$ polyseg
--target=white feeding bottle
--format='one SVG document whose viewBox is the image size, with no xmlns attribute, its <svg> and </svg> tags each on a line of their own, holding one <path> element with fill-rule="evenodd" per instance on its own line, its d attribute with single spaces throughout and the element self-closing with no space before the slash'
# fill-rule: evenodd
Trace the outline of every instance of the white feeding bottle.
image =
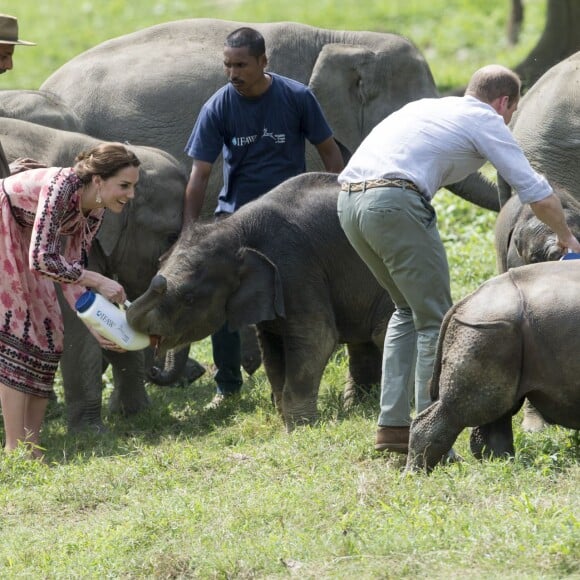
<svg viewBox="0 0 580 580">
<path fill-rule="evenodd" d="M 77 300 L 75 306 L 77 311 L 77 315 L 92 327 L 102 336 L 113 342 L 123 349 L 133 351 L 140 350 L 150 345 L 150 337 L 135 330 L 128 325 L 125 312 L 120 308 L 92 290 L 87 290 Z"/>
</svg>

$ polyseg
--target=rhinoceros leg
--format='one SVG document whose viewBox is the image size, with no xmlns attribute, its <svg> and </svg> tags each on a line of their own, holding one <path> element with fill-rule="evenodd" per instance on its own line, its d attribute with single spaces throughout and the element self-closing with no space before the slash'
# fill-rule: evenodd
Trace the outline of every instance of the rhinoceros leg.
<svg viewBox="0 0 580 580">
<path fill-rule="evenodd" d="M 526 399 L 524 403 L 523 410 L 524 415 L 522 425 L 522 429 L 527 432 L 539 432 L 546 428 L 548 424 L 538 410 Z"/>
<path fill-rule="evenodd" d="M 406 468 L 407 472 L 422 470 L 431 471 L 446 455 L 451 449 L 458 436 L 465 426 L 460 420 L 455 420 L 453 414 L 450 414 L 441 401 L 436 401 L 432 405 L 416 416 L 412 423 L 410 431 L 409 446 Z"/>
<path fill-rule="evenodd" d="M 512 423 L 512 412 L 510 411 L 495 421 L 481 426 L 475 427 L 472 431 L 470 438 L 470 448 L 472 452 L 477 459 L 487 459 L 496 457 L 513 457 L 515 453 L 514 447 Z"/>
</svg>

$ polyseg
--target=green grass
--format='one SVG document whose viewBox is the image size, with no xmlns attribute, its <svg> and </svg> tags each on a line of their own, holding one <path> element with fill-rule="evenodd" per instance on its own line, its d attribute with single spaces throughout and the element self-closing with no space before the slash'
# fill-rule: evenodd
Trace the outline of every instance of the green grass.
<svg viewBox="0 0 580 580">
<path fill-rule="evenodd" d="M 129 419 L 106 415 L 109 434 L 67 435 L 61 384 L 56 385 L 59 401 L 50 407 L 44 434 L 48 465 L 27 462 L 17 455 L 0 457 L 0 578 L 401 578 L 552 578 L 579 577 L 580 536 L 578 486 L 580 479 L 578 436 L 557 426 L 535 436 L 521 432 L 519 415 L 514 421 L 517 452 L 515 461 L 475 462 L 468 449 L 468 432 L 463 432 L 455 446 L 466 462 L 438 469 L 430 476 L 403 477 L 401 456 L 378 456 L 372 448 L 377 410 L 377 394 L 347 414 L 339 404 L 347 367 L 344 352 L 338 351 L 326 371 L 320 393 L 321 424 L 287 435 L 269 400 L 269 388 L 262 369 L 247 382 L 241 402 L 227 411 L 203 411 L 213 392 L 211 373 L 184 389 L 148 388 L 154 405 L 147 412 Z M 35 48 L 16 48 L 16 69 L 0 78 L 2 88 L 37 88 L 57 66 L 97 42 L 159 22 L 187 17 L 216 16 L 247 21 L 294 20 L 327 27 L 397 31 L 410 37 L 425 51 L 441 90 L 463 84 L 477 66 L 492 61 L 515 65 L 536 41 L 543 26 L 544 0 L 526 0 L 527 16 L 521 46 L 509 50 L 504 39 L 506 0 L 353 1 L 321 0 L 317 3 L 150 1 L 133 2 L 50 0 L 3 0 L 2 11 L 20 16 L 21 37 L 39 42 Z M 494 274 L 493 216 L 443 191 L 435 199 L 443 238 L 448 252 L 455 300 L 460 298 Z M 207 339 L 193 349 L 197 358 L 209 365 L 211 351 Z M 103 397 L 105 404 L 111 389 L 107 385 Z"/>
<path fill-rule="evenodd" d="M 59 577 L 252 578 L 256 577 L 349 578 L 356 574 L 365 578 L 434 577 L 563 577 L 579 573 L 577 555 L 580 539 L 577 486 L 580 473 L 578 444 L 569 431 L 555 427 L 534 437 L 516 430 L 517 460 L 476 463 L 467 449 L 467 433 L 462 434 L 456 446 L 466 463 L 438 469 L 430 476 L 404 477 L 402 457 L 376 455 L 371 447 L 377 401 L 371 400 L 346 415 L 339 405 L 345 362 L 340 353 L 326 373 L 321 394 L 322 424 L 286 435 L 269 402 L 268 387 L 261 374 L 251 381 L 234 413 L 203 411 L 203 405 L 211 396 L 212 386 L 209 378 L 184 389 L 151 389 L 154 405 L 150 411 L 130 420 L 110 418 L 111 433 L 103 437 L 65 435 L 61 404 L 53 409 L 45 437 L 51 448 L 49 466 L 27 462 L 15 456 L 0 458 L 0 503 L 1 521 L 0 572 L 3 577 Z"/>
<path fill-rule="evenodd" d="M 526 14 L 520 42 L 516 47 L 509 47 L 505 33 L 508 14 L 508 0 L 369 0 L 331 0 L 283 2 L 267 2 L 260 0 L 147 0 L 141 2 L 129 2 L 122 0 L 3 0 L 2 12 L 19 16 L 21 38 L 37 42 L 37 47 L 16 49 L 16 69 L 2 77 L 2 88 L 38 88 L 45 78 L 70 58 L 102 41 L 152 25 L 177 19 L 201 17 L 217 17 L 245 22 L 296 21 L 327 28 L 386 31 L 406 35 L 424 52 L 431 66 L 437 83 L 442 91 L 465 84 L 474 70 L 482 65 L 496 62 L 509 66 L 516 65 L 529 51 L 540 37 L 544 23 L 546 0 L 525 0 Z M 156 55 L 151 53 L 151 65 L 155 67 Z"/>
</svg>

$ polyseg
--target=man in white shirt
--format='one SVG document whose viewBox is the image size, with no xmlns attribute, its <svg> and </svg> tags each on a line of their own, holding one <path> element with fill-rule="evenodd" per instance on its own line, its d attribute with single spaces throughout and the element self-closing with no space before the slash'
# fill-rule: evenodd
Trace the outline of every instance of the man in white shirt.
<svg viewBox="0 0 580 580">
<path fill-rule="evenodd" d="M 520 95 L 520 80 L 515 73 L 500 65 L 489 65 L 475 72 L 470 81 L 464 97 L 449 97 L 411 102 L 379 123 L 362 143 L 338 178 L 341 186 L 337 207 L 341 225 L 352 245 L 393 299 L 396 309 L 389 322 L 384 346 L 380 409 L 375 449 L 406 453 L 408 449 L 411 390 L 414 384 L 415 409 L 419 413 L 430 405 L 429 386 L 441 321 L 452 303 L 447 258 L 437 227 L 435 212 L 430 202 L 439 188 L 458 182 L 490 161 L 517 193 L 523 203 L 529 203 L 536 216 L 555 232 L 561 247 L 580 252 L 580 244 L 568 228 L 559 200 L 544 177 L 534 171 L 507 126 L 517 107 Z M 415 349 L 417 357 L 413 376 Z"/>
</svg>

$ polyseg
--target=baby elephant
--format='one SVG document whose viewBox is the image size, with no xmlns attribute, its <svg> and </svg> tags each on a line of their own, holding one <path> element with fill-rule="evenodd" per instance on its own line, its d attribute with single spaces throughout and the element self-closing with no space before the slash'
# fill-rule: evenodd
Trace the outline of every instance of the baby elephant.
<svg viewBox="0 0 580 580">
<path fill-rule="evenodd" d="M 526 396 L 549 422 L 578 430 L 580 425 L 580 259 L 560 262 L 549 262 L 523 266 L 491 279 L 450 309 L 443 322 L 431 387 L 432 405 L 416 417 L 412 424 L 406 470 L 432 469 L 451 447 L 459 434 L 466 427 L 476 427 L 471 434 L 471 449 L 476 457 L 514 456 L 512 417 Z"/>
</svg>

